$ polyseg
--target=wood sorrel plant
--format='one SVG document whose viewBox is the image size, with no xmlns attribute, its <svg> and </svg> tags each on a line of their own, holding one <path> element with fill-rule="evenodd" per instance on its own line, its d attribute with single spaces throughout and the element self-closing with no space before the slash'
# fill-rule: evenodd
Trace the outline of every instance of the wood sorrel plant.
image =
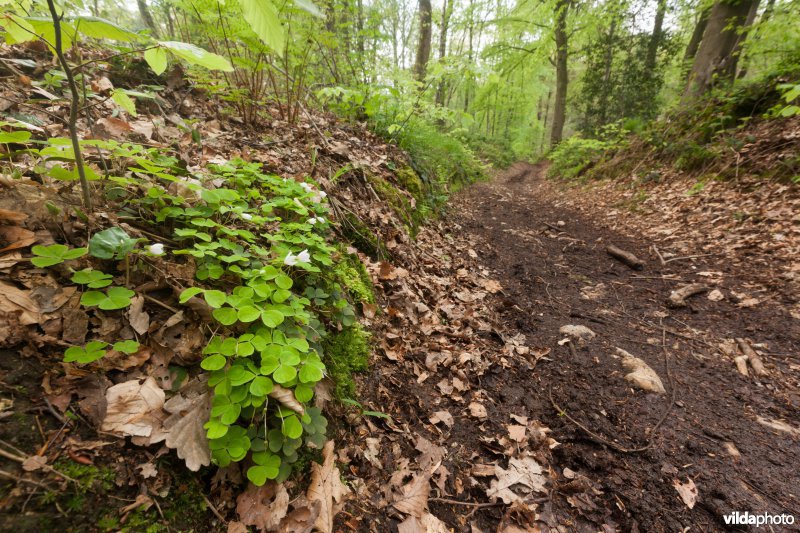
<svg viewBox="0 0 800 533">
<path fill-rule="evenodd" d="M 193 186 L 199 201 L 192 204 L 170 194 L 158 184 L 150 188 L 142 201 L 160 205 L 156 218 L 174 223 L 174 238 L 183 246 L 172 253 L 193 256 L 197 264 L 197 278 L 203 284 L 183 290 L 180 303 L 202 297 L 218 327 L 205 348 L 201 367 L 209 373 L 209 386 L 213 388 L 213 402 L 206 428 L 214 461 L 221 466 L 250 457 L 253 464 L 246 474 L 258 486 L 270 479 L 287 478 L 303 444 L 322 447 L 327 423 L 319 409 L 308 406 L 314 395 L 314 387 L 325 376 L 321 343 L 326 326 L 350 325 L 354 316 L 340 286 L 320 267 L 332 267 L 334 249 L 325 242 L 328 212 L 324 193 L 312 185 L 261 173 L 258 165 L 238 161 L 212 168 L 216 180 L 224 179 L 224 186 L 214 189 Z"/>
</svg>

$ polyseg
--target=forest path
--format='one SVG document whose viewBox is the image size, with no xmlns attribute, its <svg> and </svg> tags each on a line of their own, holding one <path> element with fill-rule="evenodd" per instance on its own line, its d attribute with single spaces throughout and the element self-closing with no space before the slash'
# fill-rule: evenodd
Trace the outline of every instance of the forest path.
<svg viewBox="0 0 800 533">
<path fill-rule="evenodd" d="M 498 414 L 526 395 L 527 416 L 541 420 L 561 444 L 553 450 L 556 468 L 552 475 L 552 504 L 575 517 L 575 531 L 581 522 L 612 525 L 623 531 L 680 531 L 691 525 L 693 531 L 725 530 L 723 516 L 733 511 L 793 515 L 800 522 L 800 422 L 798 374 L 800 367 L 800 325 L 787 312 L 768 303 L 748 308 L 738 307 L 728 298 L 714 302 L 706 293 L 688 299 L 689 306 L 675 310 L 664 305 L 671 291 L 690 282 L 707 281 L 708 273 L 727 269 L 710 258 L 686 259 L 662 265 L 649 251 L 654 243 L 614 233 L 582 215 L 554 206 L 548 199 L 557 194 L 544 176 L 545 167 L 519 163 L 491 182 L 475 184 L 453 198 L 452 217 L 477 244 L 478 259 L 502 283 L 505 300 L 499 312 L 509 329 L 523 332 L 530 347 L 552 348 L 529 375 L 520 383 L 490 383 L 509 375 L 486 376 L 483 386 L 506 390 L 495 402 Z M 731 338 L 746 338 L 761 345 L 768 374 L 760 378 L 739 375 L 732 357 L 723 356 L 718 344 Z M 667 394 L 645 393 L 628 383 L 616 347 L 644 360 L 662 379 Z M 583 346 L 563 344 L 560 327 L 570 324 L 588 326 L 597 336 Z M 633 253 L 646 262 L 643 271 L 634 271 L 605 253 L 609 243 Z M 688 486 L 690 479 L 700 493 L 692 510 L 683 502 L 675 485 Z M 575 489 L 575 473 L 585 476 L 595 485 L 590 492 Z M 740 279 L 728 272 L 718 287 L 725 293 Z M 650 448 L 633 454 L 597 441 L 612 441 L 617 448 Z M 553 401 L 569 415 L 559 417 Z M 569 417 L 585 426 L 582 430 Z"/>
</svg>

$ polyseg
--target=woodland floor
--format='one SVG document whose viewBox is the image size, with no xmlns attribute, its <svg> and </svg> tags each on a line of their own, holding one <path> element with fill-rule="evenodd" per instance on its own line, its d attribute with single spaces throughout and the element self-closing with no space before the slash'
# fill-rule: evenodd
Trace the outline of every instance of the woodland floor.
<svg viewBox="0 0 800 533">
<path fill-rule="evenodd" d="M 466 372 L 466 402 L 440 381 L 441 370 L 422 355 L 414 366 L 417 377 L 403 378 L 395 362 L 377 360 L 364 394 L 392 411 L 396 423 L 438 442 L 446 472 L 429 499 L 430 512 L 458 531 L 532 530 L 591 531 L 726 531 L 722 516 L 733 511 L 796 515 L 800 509 L 800 429 L 800 396 L 798 385 L 800 322 L 776 301 L 766 301 L 751 307 L 738 306 L 731 297 L 758 272 L 739 271 L 711 256 L 661 263 L 649 249 L 662 243 L 634 235 L 623 235 L 604 228 L 602 212 L 588 214 L 554 206 L 552 199 L 569 194 L 544 178 L 545 167 L 519 164 L 493 181 L 472 186 L 453 197 L 449 218 L 438 230 L 454 235 L 445 239 L 468 242 L 476 270 L 497 280 L 503 289 L 486 299 L 507 347 L 511 337 L 533 348 L 526 356 L 510 355 L 478 375 Z M 509 451 L 506 425 L 525 418 L 540 421 L 559 444 L 536 454 L 545 463 L 546 487 L 536 500 L 538 517 L 493 505 L 465 506 L 443 500 L 487 501 L 481 476 L 491 476 L 481 464 L 495 464 L 524 450 Z M 747 338 L 760 350 L 769 373 L 764 377 L 742 376 L 719 344 L 734 338 Z M 667 394 L 657 395 L 633 388 L 626 380 L 616 346 L 644 360 L 661 377 Z M 693 296 L 687 308 L 671 309 L 664 304 L 671 290 L 687 283 L 707 280 L 711 272 L 724 299 Z M 584 346 L 564 342 L 559 329 L 566 324 L 586 325 L 597 335 Z M 629 251 L 646 261 L 643 271 L 634 271 L 605 253 L 608 243 Z M 389 510 L 359 524 L 382 532 L 394 519 Z M 692 509 L 681 499 L 675 484 L 688 485 L 691 479 L 698 493 Z M 473 412 L 466 404 L 476 398 L 487 408 L 488 416 Z M 435 413 L 444 410 L 455 415 L 455 421 L 443 425 Z M 424 460 L 429 446 L 416 442 Z M 365 510 L 351 507 L 347 511 L 355 518 Z M 648 448 L 634 453 L 615 448 Z M 383 452 L 384 463 L 398 462 Z M 559 415 L 553 401 L 569 416 Z M 524 439 L 517 446 L 535 446 Z"/>
</svg>

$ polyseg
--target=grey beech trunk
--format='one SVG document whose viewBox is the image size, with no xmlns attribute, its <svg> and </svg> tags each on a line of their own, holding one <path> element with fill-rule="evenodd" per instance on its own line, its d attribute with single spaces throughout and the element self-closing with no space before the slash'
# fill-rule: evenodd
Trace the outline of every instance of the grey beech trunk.
<svg viewBox="0 0 800 533">
<path fill-rule="evenodd" d="M 556 75 L 556 88 L 551 135 L 550 140 L 553 147 L 561 142 L 566 118 L 566 105 L 568 82 L 568 45 L 567 18 L 569 6 L 569 0 L 558 0 L 556 6 L 554 36 L 556 44 L 556 57 L 555 61 Z"/>
<path fill-rule="evenodd" d="M 737 51 L 747 34 L 741 31 L 746 24 L 748 17 L 758 0 L 717 0 L 712 9 L 689 76 L 689 80 L 684 95 L 684 101 L 689 101 L 703 94 L 716 84 L 726 83 L 732 79 L 735 72 L 736 59 Z"/>
<path fill-rule="evenodd" d="M 143 22 L 151 31 L 151 35 L 156 39 L 160 38 L 160 33 L 147 4 L 145 0 L 137 0 L 138 9 Z"/>
<path fill-rule="evenodd" d="M 419 0 L 419 23 L 420 23 L 418 43 L 413 71 L 414 79 L 422 84 L 425 78 L 428 62 L 430 57 L 432 32 L 431 24 L 432 20 L 432 8 L 430 0 Z"/>
</svg>

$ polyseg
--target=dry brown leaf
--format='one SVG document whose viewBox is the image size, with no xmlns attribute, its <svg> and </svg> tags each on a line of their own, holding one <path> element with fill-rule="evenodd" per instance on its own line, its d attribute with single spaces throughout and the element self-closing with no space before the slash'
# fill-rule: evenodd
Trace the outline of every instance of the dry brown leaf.
<svg viewBox="0 0 800 533">
<path fill-rule="evenodd" d="M 314 523 L 315 527 L 324 533 L 331 533 L 333 529 L 333 519 L 342 507 L 344 499 L 350 491 L 341 481 L 339 471 L 335 464 L 333 451 L 335 442 L 331 440 L 324 445 L 322 452 L 323 464 L 311 463 L 311 481 L 305 497 L 311 502 L 320 501 L 320 511 Z"/>
<path fill-rule="evenodd" d="M 305 412 L 303 405 L 296 399 L 292 390 L 283 387 L 277 384 L 274 384 L 273 389 L 269 394 L 270 397 L 280 402 L 286 407 L 299 414 L 304 416 Z"/>
<path fill-rule="evenodd" d="M 238 517 L 243 524 L 254 526 L 260 531 L 274 531 L 278 529 L 283 518 L 287 515 L 289 503 L 289 496 L 284 486 L 273 482 L 269 482 L 260 488 L 250 483 L 246 490 L 238 496 L 236 509 Z"/>
<path fill-rule="evenodd" d="M 698 498 L 698 490 L 694 482 L 690 479 L 685 483 L 681 483 L 678 479 L 673 480 L 673 485 L 683 501 L 689 509 L 692 509 L 695 505 Z"/>
<path fill-rule="evenodd" d="M 425 512 L 430 491 L 430 476 L 437 470 L 441 463 L 440 461 L 427 468 L 428 469 L 414 475 L 413 479 L 402 488 L 400 493 L 395 495 L 394 502 L 391 504 L 399 511 L 420 518 Z"/>
<path fill-rule="evenodd" d="M 0 209 L 0 220 L 5 221 L 9 221 L 17 223 L 22 221 L 26 219 L 28 215 L 24 213 L 16 211 L 4 209 Z"/>
<path fill-rule="evenodd" d="M 211 461 L 211 456 L 206 431 L 203 426 L 208 419 L 210 407 L 210 395 L 205 381 L 198 381 L 189 385 L 165 403 L 163 409 L 171 414 L 163 423 L 163 429 L 166 433 L 165 443 L 168 447 L 176 450 L 178 457 L 185 461 L 187 468 L 192 471 L 198 471 L 201 466 L 208 466 Z"/>
<path fill-rule="evenodd" d="M 47 465 L 47 457 L 37 455 L 33 455 L 26 458 L 22 465 L 23 470 L 30 472 L 39 470 L 43 468 Z"/>
<path fill-rule="evenodd" d="M 531 457 L 514 458 L 509 461 L 509 466 L 507 470 L 499 466 L 495 467 L 496 480 L 492 480 L 490 488 L 486 492 L 488 497 L 494 502 L 498 497 L 508 504 L 521 500 L 532 492 L 545 492 L 546 479 L 543 474 L 543 470 L 536 460 Z M 512 487 L 516 488 L 521 494 L 513 491 Z"/>
<path fill-rule="evenodd" d="M 484 289 L 493 294 L 502 291 L 502 287 L 500 283 L 495 280 L 487 279 L 481 279 L 480 282 L 481 285 Z"/>
<path fill-rule="evenodd" d="M 484 405 L 477 402 L 471 402 L 468 407 L 471 416 L 478 419 L 483 420 L 488 418 L 488 413 Z"/>
<path fill-rule="evenodd" d="M 105 418 L 101 426 L 102 430 L 129 436 L 149 437 L 153 431 L 154 426 L 161 425 L 152 413 L 160 413 L 165 401 L 165 394 L 152 377 L 148 377 L 142 384 L 137 380 L 131 380 L 110 387 L 106 392 L 107 408 Z"/>
<path fill-rule="evenodd" d="M 398 533 L 450 533 L 450 529 L 436 517 L 427 511 L 421 517 L 411 516 L 407 517 L 403 522 L 398 525 Z"/>
<path fill-rule="evenodd" d="M 526 441 L 526 433 L 527 427 L 520 425 L 507 425 L 507 429 L 510 437 L 513 441 L 520 443 Z"/>
<path fill-rule="evenodd" d="M 453 415 L 446 410 L 438 411 L 433 413 L 429 420 L 433 424 L 437 424 L 440 422 L 444 423 L 448 428 L 452 427 L 454 423 L 454 419 Z"/>
<path fill-rule="evenodd" d="M 148 313 L 143 310 L 144 302 L 145 300 L 143 296 L 137 295 L 131 299 L 131 305 L 130 305 L 127 313 L 131 327 L 140 335 L 144 335 L 148 332 L 150 324 L 150 318 Z"/>
<path fill-rule="evenodd" d="M 20 325 L 28 325 L 40 323 L 40 310 L 38 304 L 29 296 L 29 292 L 20 290 L 13 285 L 0 280 L 0 313 L 14 315 L 18 315 Z"/>
<path fill-rule="evenodd" d="M 629 373 L 625 376 L 625 380 L 646 391 L 661 394 L 666 392 L 661 380 L 654 370 L 641 359 L 635 357 L 626 351 L 617 347 L 616 351 L 622 358 L 622 365 Z"/>
<path fill-rule="evenodd" d="M 18 226 L 0 226 L 0 243 L 4 242 L 9 244 L 0 249 L 0 253 L 22 248 L 26 247 L 37 241 L 36 234 L 33 232 Z"/>
</svg>

